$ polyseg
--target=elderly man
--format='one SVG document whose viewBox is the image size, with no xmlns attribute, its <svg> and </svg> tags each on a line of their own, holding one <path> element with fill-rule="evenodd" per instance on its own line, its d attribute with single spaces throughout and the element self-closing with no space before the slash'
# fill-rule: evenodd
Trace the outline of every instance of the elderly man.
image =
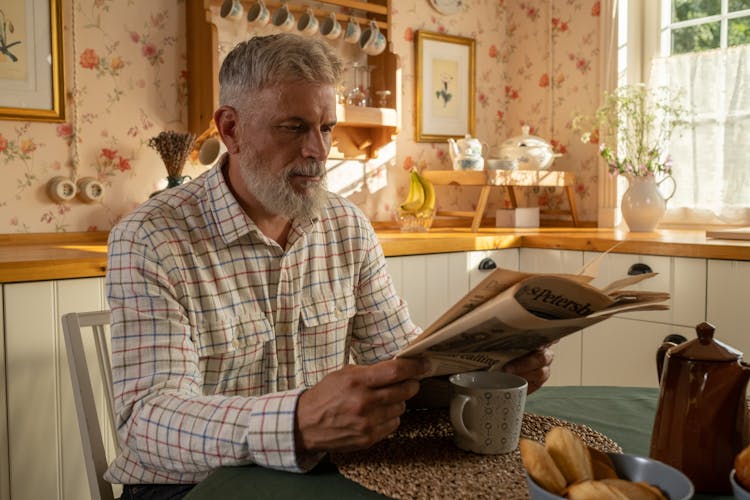
<svg viewBox="0 0 750 500">
<path fill-rule="evenodd" d="M 254 38 L 238 45 L 227 56 L 220 70 L 220 105 L 213 117 L 228 152 L 213 168 L 190 183 L 158 194 L 121 221 L 111 232 L 107 281 L 112 320 L 112 344 L 116 418 L 123 450 L 108 469 L 107 480 L 126 485 L 124 498 L 178 498 L 216 467 L 251 463 L 301 473 L 313 467 L 326 452 L 363 449 L 392 434 L 429 365 L 421 359 L 392 359 L 420 330 L 411 322 L 405 304 L 395 293 L 379 243 L 368 220 L 354 204 L 324 189 L 325 165 L 336 123 L 336 92 L 343 64 L 324 42 L 288 34 Z M 546 349 L 516 361 L 506 368 L 528 378 L 532 390 L 548 379 L 551 354 Z"/>
</svg>

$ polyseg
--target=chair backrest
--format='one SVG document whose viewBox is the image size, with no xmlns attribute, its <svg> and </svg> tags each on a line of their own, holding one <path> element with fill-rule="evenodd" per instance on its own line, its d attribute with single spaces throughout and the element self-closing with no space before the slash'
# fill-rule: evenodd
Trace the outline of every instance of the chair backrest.
<svg viewBox="0 0 750 500">
<path fill-rule="evenodd" d="M 102 419 L 108 423 L 116 452 L 120 452 L 114 421 L 112 380 L 108 338 L 110 315 L 108 311 L 73 313 L 64 314 L 61 319 L 69 366 L 71 374 L 75 403 L 83 447 L 85 468 L 92 500 L 114 500 L 113 486 L 102 478 L 108 466 L 103 435 L 97 410 L 95 393 L 91 374 L 96 372 L 101 379 L 105 397 Z M 96 367 L 88 365 L 85 346 L 93 344 L 97 359 Z M 92 336 L 92 342 L 84 341 L 85 336 Z"/>
</svg>

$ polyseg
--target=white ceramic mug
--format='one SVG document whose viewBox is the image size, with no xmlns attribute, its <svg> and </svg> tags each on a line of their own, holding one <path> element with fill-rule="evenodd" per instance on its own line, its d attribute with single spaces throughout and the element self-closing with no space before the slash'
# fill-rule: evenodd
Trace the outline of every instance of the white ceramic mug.
<svg viewBox="0 0 750 500">
<path fill-rule="evenodd" d="M 220 11 L 220 17 L 234 20 L 238 20 L 242 18 L 244 10 L 242 4 L 239 0 L 224 0 L 221 6 Z"/>
<path fill-rule="evenodd" d="M 334 40 L 338 38 L 342 33 L 342 29 L 341 25 L 336 18 L 336 14 L 332 12 L 321 21 L 319 29 L 321 34 L 325 37 L 329 39 Z"/>
<path fill-rule="evenodd" d="M 293 29 L 295 25 L 295 21 L 293 15 L 289 9 L 287 3 L 283 2 L 282 6 L 277 10 L 274 13 L 272 17 L 272 24 L 277 27 L 284 31 L 289 31 Z"/>
<path fill-rule="evenodd" d="M 528 385 L 527 381 L 519 376 L 502 372 L 482 371 L 475 371 L 456 374 L 449 377 L 453 390 L 450 406 L 450 418 L 454 433 L 454 443 L 461 449 L 481 454 L 502 454 L 514 451 L 518 445 Z"/>
<path fill-rule="evenodd" d="M 386 46 L 386 38 L 379 29 L 375 21 L 371 20 L 368 27 L 362 31 L 359 43 L 360 48 L 367 54 L 371 56 L 375 56 L 378 55 L 384 51 Z"/>
<path fill-rule="evenodd" d="M 264 0 L 256 0 L 258 1 L 248 9 L 247 20 L 250 23 L 260 27 L 267 25 L 270 20 L 270 13 L 265 5 Z"/>
<path fill-rule="evenodd" d="M 311 8 L 307 8 L 305 12 L 300 17 L 297 23 L 297 30 L 303 35 L 307 36 L 311 36 L 315 35 L 318 31 L 319 23 L 313 12 Z"/>
<path fill-rule="evenodd" d="M 351 44 L 358 44 L 361 34 L 361 29 L 358 23 L 355 18 L 351 17 L 346 27 L 344 34 L 344 41 Z"/>
</svg>

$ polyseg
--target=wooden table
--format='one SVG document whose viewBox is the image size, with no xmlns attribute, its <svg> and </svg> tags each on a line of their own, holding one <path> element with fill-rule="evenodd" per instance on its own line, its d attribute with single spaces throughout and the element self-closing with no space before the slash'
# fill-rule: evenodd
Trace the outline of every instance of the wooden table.
<svg viewBox="0 0 750 500">
<path fill-rule="evenodd" d="M 488 200 L 491 188 L 497 186 L 506 188 L 513 208 L 518 208 L 515 187 L 563 187 L 566 192 L 569 206 L 569 210 L 545 210 L 540 213 L 551 215 L 569 215 L 575 227 L 580 226 L 574 196 L 575 176 L 572 172 L 536 170 L 518 170 L 514 171 L 496 170 L 472 171 L 440 170 L 424 170 L 421 175 L 436 185 L 478 186 L 482 186 L 475 211 L 458 211 L 436 210 L 436 216 L 463 217 L 472 218 L 472 232 L 478 232 Z"/>
<path fill-rule="evenodd" d="M 631 387 L 572 387 L 544 387 L 527 398 L 526 410 L 541 415 L 551 415 L 567 421 L 584 424 L 612 439 L 620 445 L 625 453 L 647 456 L 659 389 Z M 298 499 L 358 498 L 365 499 L 381 499 L 386 497 L 365 488 L 341 475 L 333 464 L 325 462 L 309 474 L 297 474 L 277 471 L 256 466 L 226 467 L 216 470 L 187 495 L 186 500 L 228 500 L 293 498 Z M 731 496 L 706 495 L 696 494 L 694 500 L 731 500 Z"/>
</svg>

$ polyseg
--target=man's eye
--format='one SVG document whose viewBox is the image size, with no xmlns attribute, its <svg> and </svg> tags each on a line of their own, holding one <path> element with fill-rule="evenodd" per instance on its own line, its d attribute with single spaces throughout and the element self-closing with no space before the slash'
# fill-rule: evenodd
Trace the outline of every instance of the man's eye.
<svg viewBox="0 0 750 500">
<path fill-rule="evenodd" d="M 283 125 L 282 128 L 288 131 L 296 133 L 304 131 L 304 127 L 302 125 L 296 124 L 286 124 L 288 125 Z"/>
<path fill-rule="evenodd" d="M 326 133 L 331 133 L 334 127 L 334 125 L 323 125 L 321 128 L 321 132 Z"/>
</svg>

